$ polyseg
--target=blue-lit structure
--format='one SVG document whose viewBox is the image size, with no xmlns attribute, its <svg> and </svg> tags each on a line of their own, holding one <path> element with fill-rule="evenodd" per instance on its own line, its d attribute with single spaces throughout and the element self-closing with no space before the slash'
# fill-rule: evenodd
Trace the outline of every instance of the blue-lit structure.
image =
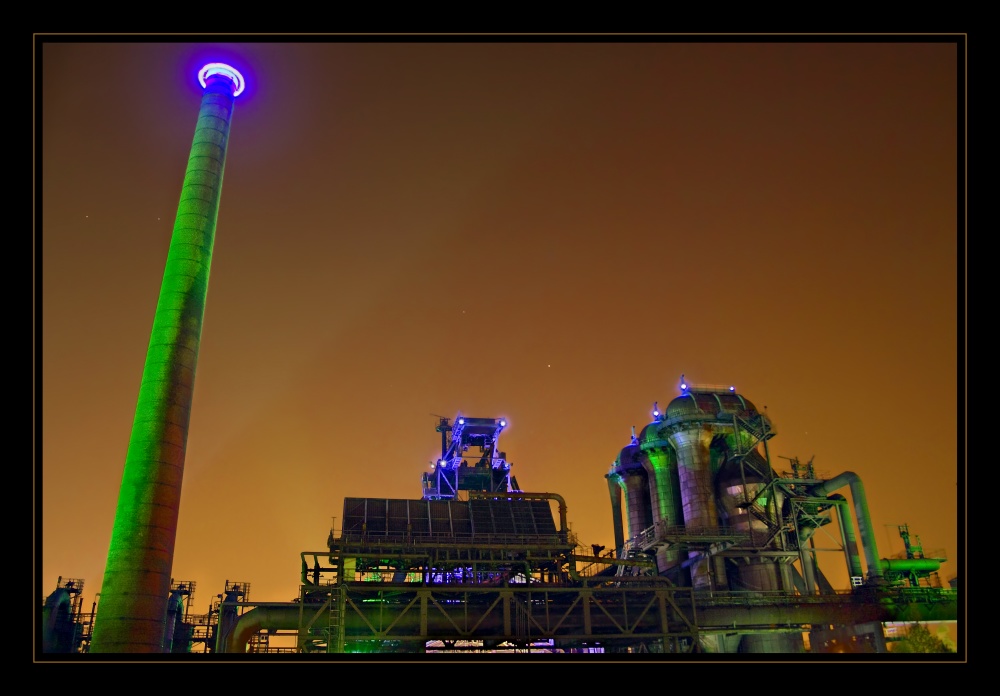
<svg viewBox="0 0 1000 696">
<path fill-rule="evenodd" d="M 441 433 L 441 456 L 431 464 L 432 470 L 423 474 L 423 500 L 445 500 L 454 499 L 460 491 L 513 492 L 519 491 L 516 480 L 510 473 L 511 466 L 506 457 L 506 453 L 499 450 L 498 442 L 501 433 L 507 426 L 506 418 L 473 418 L 457 414 L 453 423 L 447 418 L 441 416 L 436 430 Z"/>
</svg>

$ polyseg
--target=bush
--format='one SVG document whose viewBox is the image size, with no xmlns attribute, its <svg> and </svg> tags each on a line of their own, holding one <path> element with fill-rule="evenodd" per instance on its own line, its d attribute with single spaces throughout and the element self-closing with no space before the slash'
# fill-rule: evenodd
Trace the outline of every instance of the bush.
<svg viewBox="0 0 1000 696">
<path fill-rule="evenodd" d="M 891 651 L 897 653 L 951 653 L 955 651 L 939 638 L 931 634 L 927 628 L 919 623 L 914 623 L 908 630 L 905 637 L 891 644 Z"/>
</svg>

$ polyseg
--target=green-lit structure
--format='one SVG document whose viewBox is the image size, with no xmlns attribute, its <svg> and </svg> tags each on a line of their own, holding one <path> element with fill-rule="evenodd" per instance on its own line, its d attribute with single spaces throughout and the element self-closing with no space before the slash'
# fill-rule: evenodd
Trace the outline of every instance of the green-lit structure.
<svg viewBox="0 0 1000 696">
<path fill-rule="evenodd" d="M 606 476 L 613 503 L 614 549 L 583 547 L 569 529 L 569 507 L 560 494 L 519 491 L 496 441 L 506 420 L 456 417 L 456 426 L 442 418 L 442 456 L 423 477 L 421 499 L 345 498 L 339 529 L 331 529 L 324 549 L 299 554 L 300 592 L 296 602 L 252 600 L 249 583 L 229 582 L 205 616 L 190 614 L 194 582 L 173 583 L 164 620 L 164 652 L 271 655 L 279 653 L 310 654 L 484 652 L 555 653 L 661 653 L 665 658 L 693 653 L 753 653 L 888 652 L 883 626 L 893 622 L 957 620 L 958 589 L 942 587 L 936 573 L 944 559 L 926 556 L 903 525 L 906 557 L 878 559 L 861 481 L 849 472 L 827 479 L 791 458 L 791 472 L 772 469 L 765 444 L 775 432 L 769 420 L 740 394 L 690 387 L 623 449 Z M 87 652 L 94 613 L 85 614 L 78 596 L 83 581 L 68 581 L 50 595 L 43 610 L 46 644 L 52 652 Z M 833 587 L 819 567 L 818 556 L 840 556 L 851 578 L 849 587 Z M 672 440 L 683 446 L 646 457 L 644 449 L 669 447 Z"/>
<path fill-rule="evenodd" d="M 793 458 L 790 472 L 772 469 L 767 444 L 775 432 L 770 420 L 734 389 L 687 386 L 622 452 L 608 472 L 616 542 L 613 550 L 582 546 L 569 530 L 567 502 L 558 494 L 521 492 L 497 441 L 507 420 L 459 417 L 441 420 L 442 456 L 422 475 L 422 499 L 345 498 L 340 530 L 331 530 L 325 550 L 301 553 L 300 600 L 283 604 L 249 601 L 247 587 L 230 587 L 217 608 L 214 653 L 432 653 L 468 651 L 538 653 L 724 653 L 887 652 L 883 623 L 897 621 L 948 621 L 957 618 L 957 590 L 941 587 L 936 575 L 943 558 L 924 558 L 920 547 L 907 544 L 906 559 L 878 559 L 861 480 L 849 472 L 825 480 Z M 818 554 L 837 549 L 852 580 L 849 587 L 834 588 L 820 569 Z M 819 546 L 814 539 L 825 529 L 834 529 Z"/>
<path fill-rule="evenodd" d="M 204 90 L 160 290 L 129 443 L 101 593 L 100 620 L 95 623 L 90 648 L 93 653 L 162 653 L 163 647 L 182 480 L 195 377 L 234 100 L 243 87 L 243 77 L 231 67 L 216 63 L 203 67 L 199 75 Z"/>
<path fill-rule="evenodd" d="M 249 583 L 228 582 L 204 616 L 191 613 L 196 583 L 173 581 L 171 573 L 194 382 L 233 105 L 244 78 L 228 65 L 208 64 L 199 74 L 204 91 L 147 354 L 100 597 L 85 611 L 82 579 L 60 580 L 41 607 L 41 653 L 310 654 L 480 652 L 559 653 L 660 653 L 666 659 L 692 653 L 887 652 L 884 622 L 957 620 L 958 589 L 942 587 L 936 573 L 945 559 L 927 556 L 902 525 L 906 558 L 879 559 L 862 482 L 852 471 L 826 478 L 793 457 L 788 472 L 774 467 L 769 447 L 776 430 L 768 416 L 732 387 L 682 385 L 678 395 L 621 449 L 604 478 L 610 494 L 615 548 L 582 545 L 570 530 L 568 504 L 559 493 L 522 491 L 497 440 L 508 424 L 505 418 L 439 417 L 441 456 L 421 478 L 421 498 L 344 498 L 340 529 L 330 529 L 325 548 L 299 554 L 300 589 L 295 602 L 251 601 Z M 818 556 L 826 550 L 841 556 L 851 586 L 835 588 L 821 569 Z"/>
</svg>

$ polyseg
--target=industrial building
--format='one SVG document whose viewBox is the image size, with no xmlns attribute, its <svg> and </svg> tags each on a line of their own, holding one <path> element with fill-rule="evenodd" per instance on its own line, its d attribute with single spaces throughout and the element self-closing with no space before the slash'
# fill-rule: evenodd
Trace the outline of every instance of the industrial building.
<svg viewBox="0 0 1000 696">
<path fill-rule="evenodd" d="M 569 529 L 565 502 L 557 492 L 522 492 L 499 443 L 506 421 L 492 418 L 440 418 L 441 456 L 421 478 L 422 497 L 411 499 L 345 498 L 341 529 L 330 531 L 326 549 L 301 552 L 301 592 L 296 602 L 252 602 L 249 583 L 229 583 L 206 615 L 191 613 L 195 582 L 174 582 L 167 597 L 162 652 L 206 654 L 512 652 L 535 653 L 754 653 L 887 652 L 885 624 L 902 621 L 944 621 L 957 619 L 957 589 L 942 586 L 937 573 L 945 559 L 926 558 L 905 525 L 900 526 L 906 558 L 879 559 L 861 479 L 849 471 L 828 479 L 817 478 L 811 465 L 789 460 L 790 472 L 773 469 L 767 443 L 776 434 L 768 417 L 734 389 L 684 385 L 683 391 L 621 450 L 606 477 L 612 502 L 615 549 L 581 548 Z M 86 652 L 99 607 L 84 607 L 81 580 L 62 580 L 44 602 L 42 633 L 45 653 Z M 849 588 L 835 588 L 821 571 L 816 537 L 818 530 L 832 530 L 839 542 L 836 555 L 852 579 Z"/>
<path fill-rule="evenodd" d="M 100 600 L 86 606 L 83 579 L 64 579 L 41 601 L 38 637 L 42 655 L 148 653 L 222 655 L 490 652 L 550 653 L 781 654 L 832 652 L 886 652 L 886 622 L 957 620 L 958 589 L 941 586 L 937 572 L 944 558 L 926 558 L 904 524 L 905 558 L 879 558 L 862 481 L 850 470 L 829 478 L 817 477 L 811 463 L 789 460 L 790 471 L 776 469 L 768 449 L 775 430 L 769 418 L 733 388 L 681 384 L 681 392 L 622 448 L 605 477 L 611 499 L 614 549 L 581 547 L 569 528 L 566 503 L 558 492 L 522 490 L 500 445 L 505 419 L 457 416 L 438 420 L 442 455 L 421 478 L 421 495 L 412 499 L 346 498 L 339 530 L 331 528 L 326 548 L 301 552 L 301 584 L 296 602 L 257 601 L 246 582 L 229 582 L 204 615 L 192 612 L 196 583 L 171 578 L 188 423 L 233 101 L 245 86 L 242 75 L 229 65 L 211 62 L 198 75 L 204 91 L 143 374 Z M 819 532 L 833 539 L 851 586 L 835 588 L 820 568 L 819 555 L 830 548 L 814 543 Z"/>
</svg>

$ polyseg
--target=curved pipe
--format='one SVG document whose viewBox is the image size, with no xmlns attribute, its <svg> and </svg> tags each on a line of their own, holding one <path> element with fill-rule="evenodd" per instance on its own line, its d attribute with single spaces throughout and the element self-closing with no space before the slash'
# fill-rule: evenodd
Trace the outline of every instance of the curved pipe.
<svg viewBox="0 0 1000 696">
<path fill-rule="evenodd" d="M 218 652 L 225 653 L 244 653 L 252 636 L 262 630 L 290 630 L 298 628 L 302 610 L 301 606 L 297 604 L 295 606 L 269 607 L 256 607 L 239 616 L 228 635 L 220 643 Z"/>
<path fill-rule="evenodd" d="M 865 555 L 869 578 L 882 576 L 878 555 L 865 493 L 861 479 L 853 472 L 847 471 L 833 478 L 810 488 L 810 494 L 818 497 L 826 496 L 844 486 L 849 486 L 853 503 L 858 529 Z"/>
</svg>

